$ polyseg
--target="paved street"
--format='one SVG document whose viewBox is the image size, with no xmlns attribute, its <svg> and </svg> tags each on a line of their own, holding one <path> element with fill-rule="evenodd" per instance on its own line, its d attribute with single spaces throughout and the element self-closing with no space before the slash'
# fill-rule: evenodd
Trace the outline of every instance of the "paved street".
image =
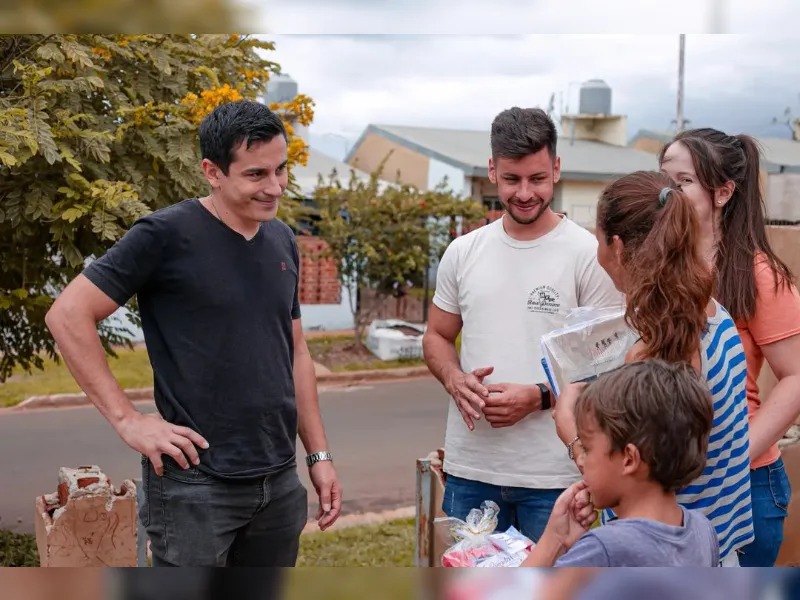
<svg viewBox="0 0 800 600">
<path fill-rule="evenodd" d="M 321 405 L 331 447 L 345 492 L 344 514 L 375 511 L 413 505 L 415 489 L 415 459 L 440 446 L 443 440 L 448 398 L 434 378 L 403 382 L 377 383 L 353 388 L 322 390 Z M 34 497 L 56 490 L 58 467 L 98 464 L 117 485 L 121 479 L 139 477 L 140 457 L 122 442 L 94 407 L 0 413 L 0 527 L 22 532 L 33 532 Z M 303 467 L 300 472 L 309 491 L 309 515 L 317 511 L 316 499 Z M 152 403 L 137 404 L 140 410 L 154 411 Z M 302 445 L 297 443 L 301 460 L 303 454 Z"/>
</svg>

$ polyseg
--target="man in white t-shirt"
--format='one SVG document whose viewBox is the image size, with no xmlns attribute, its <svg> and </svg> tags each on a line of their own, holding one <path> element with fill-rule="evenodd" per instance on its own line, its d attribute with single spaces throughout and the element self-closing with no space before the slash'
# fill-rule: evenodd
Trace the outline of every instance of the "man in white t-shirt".
<svg viewBox="0 0 800 600">
<path fill-rule="evenodd" d="M 462 519 L 485 500 L 493 500 L 500 508 L 498 528 L 503 530 L 512 524 L 534 541 L 538 540 L 560 493 L 579 478 L 579 472 L 558 437 L 549 410 L 552 401 L 541 361 L 540 336 L 563 325 L 566 312 L 574 307 L 622 305 L 623 299 L 596 260 L 596 238 L 589 232 L 550 208 L 560 171 L 560 161 L 556 154 L 557 132 L 551 119 L 542 110 L 514 108 L 499 113 L 492 124 L 489 175 L 505 211 L 504 217 L 454 240 L 445 251 L 438 269 L 437 284 L 423 346 L 428 367 L 452 396 L 446 431 L 444 470 L 448 474 L 442 509 L 447 515 Z M 454 344 L 461 332 L 460 361 Z"/>
</svg>

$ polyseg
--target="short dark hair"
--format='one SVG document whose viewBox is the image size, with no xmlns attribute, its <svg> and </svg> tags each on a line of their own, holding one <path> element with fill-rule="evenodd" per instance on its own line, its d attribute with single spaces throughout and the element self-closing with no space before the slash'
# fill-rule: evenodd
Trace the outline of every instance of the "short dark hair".
<svg viewBox="0 0 800 600">
<path fill-rule="evenodd" d="M 200 146 L 202 158 L 214 162 L 227 176 L 236 149 L 246 140 L 248 150 L 255 142 L 269 142 L 280 134 L 288 141 L 287 133 L 280 117 L 265 105 L 256 101 L 241 100 L 220 105 L 204 118 L 199 127 Z"/>
<path fill-rule="evenodd" d="M 491 127 L 491 149 L 493 158 L 501 157 L 514 159 L 518 159 L 538 152 L 543 148 L 547 148 L 551 158 L 556 159 L 557 131 L 552 119 L 541 109 L 512 107 L 499 113 L 495 118 Z"/>
<path fill-rule="evenodd" d="M 590 418 L 610 440 L 612 452 L 622 451 L 629 443 L 636 446 L 644 463 L 648 465 L 650 478 L 660 484 L 665 491 L 673 492 L 682 489 L 701 475 L 706 463 L 709 436 L 713 421 L 713 402 L 707 386 L 693 367 L 685 362 L 669 363 L 656 358 L 626 365 L 603 375 L 584 389 L 575 406 L 576 423 L 579 431 L 584 430 Z"/>
</svg>

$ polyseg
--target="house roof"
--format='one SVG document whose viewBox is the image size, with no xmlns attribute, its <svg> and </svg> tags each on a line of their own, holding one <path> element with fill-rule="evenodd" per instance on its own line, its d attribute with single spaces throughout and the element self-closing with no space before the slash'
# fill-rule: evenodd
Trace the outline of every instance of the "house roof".
<svg viewBox="0 0 800 600">
<path fill-rule="evenodd" d="M 768 172 L 800 172 L 800 142 L 786 139 L 774 138 L 757 138 L 762 148 L 763 156 Z"/>
<path fill-rule="evenodd" d="M 674 137 L 674 133 L 663 130 L 641 129 L 630 139 L 629 144 L 633 144 L 638 140 L 643 138 L 656 140 L 665 143 L 669 141 Z"/>
<path fill-rule="evenodd" d="M 788 139 L 765 137 L 757 137 L 757 141 L 761 147 L 763 167 L 770 173 L 785 172 L 800 172 L 800 142 Z M 645 129 L 640 129 L 628 143 L 633 144 L 639 139 L 646 138 L 655 140 L 665 143 L 672 139 L 675 133 Z"/>
<path fill-rule="evenodd" d="M 313 148 L 309 148 L 307 165 L 297 165 L 293 167 L 292 172 L 302 193 L 310 197 L 318 184 L 320 174 L 326 182 L 334 169 L 342 184 L 346 185 L 349 180 L 351 170 L 355 172 L 357 177 L 365 181 L 370 179 L 368 174 L 344 162 L 338 160 Z"/>
<path fill-rule="evenodd" d="M 362 134 L 345 160 L 350 161 L 367 134 L 373 133 L 429 157 L 453 166 L 472 176 L 486 176 L 488 172 L 488 161 L 490 154 L 490 137 L 488 131 L 448 129 L 370 124 Z M 595 141 L 575 140 L 571 143 L 568 137 L 561 136 L 556 150 L 561 158 L 562 178 L 568 179 L 601 180 L 639 170 L 652 170 L 658 166 L 652 154 L 625 146 L 616 146 Z"/>
</svg>

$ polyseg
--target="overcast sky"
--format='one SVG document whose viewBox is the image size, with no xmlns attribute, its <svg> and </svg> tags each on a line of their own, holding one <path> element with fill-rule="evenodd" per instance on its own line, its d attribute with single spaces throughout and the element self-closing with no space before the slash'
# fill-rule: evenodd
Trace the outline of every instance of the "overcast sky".
<svg viewBox="0 0 800 600">
<path fill-rule="evenodd" d="M 487 129 L 495 113 L 510 106 L 546 106 L 552 93 L 556 93 L 556 109 L 577 109 L 579 82 L 592 78 L 604 79 L 612 88 L 612 111 L 628 116 L 630 138 L 639 128 L 669 129 L 675 116 L 678 60 L 678 32 L 687 32 L 685 115 L 693 126 L 709 125 L 726 130 L 788 138 L 788 127 L 770 124 L 788 105 L 800 116 L 800 8 L 794 0 L 773 0 L 765 4 L 738 0 L 670 0 L 668 12 L 664 1 L 570 0 L 570 15 L 557 7 L 565 3 L 548 0 L 528 1 L 529 8 L 518 9 L 519 0 L 486 1 L 395 0 L 273 0 L 264 19 L 265 38 L 275 41 L 277 48 L 272 58 L 317 102 L 316 117 L 311 130 L 311 144 L 338 157 L 344 153 L 343 135 L 352 143 L 369 123 L 475 129 Z M 735 32 L 728 35 L 708 35 L 707 31 Z M 582 34 L 557 34 L 572 31 L 589 32 Z M 525 35 L 523 31 L 547 32 Z"/>
</svg>

